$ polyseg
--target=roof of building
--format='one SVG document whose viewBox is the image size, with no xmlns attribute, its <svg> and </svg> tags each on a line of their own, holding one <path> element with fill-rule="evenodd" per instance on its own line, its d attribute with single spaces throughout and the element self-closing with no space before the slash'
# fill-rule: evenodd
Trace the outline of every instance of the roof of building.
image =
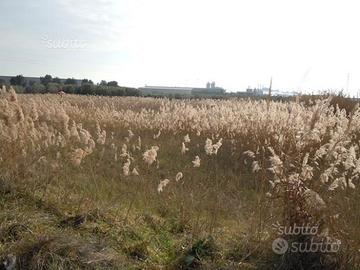
<svg viewBox="0 0 360 270">
<path fill-rule="evenodd" d="M 144 86 L 146 87 L 142 87 L 138 89 L 145 90 L 147 89 L 152 90 L 154 89 L 159 90 L 175 90 L 190 91 L 195 88 L 187 87 L 175 87 L 159 86 Z"/>
</svg>

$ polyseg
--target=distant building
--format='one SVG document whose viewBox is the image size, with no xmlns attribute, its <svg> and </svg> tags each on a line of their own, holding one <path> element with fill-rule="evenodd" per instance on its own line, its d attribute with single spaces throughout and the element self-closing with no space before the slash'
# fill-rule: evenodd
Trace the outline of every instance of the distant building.
<svg viewBox="0 0 360 270">
<path fill-rule="evenodd" d="M 177 94 L 180 95 L 191 95 L 192 88 L 184 87 L 174 87 L 156 86 L 147 86 L 139 88 L 139 89 L 143 95 L 156 95 L 156 96 Z"/>
<path fill-rule="evenodd" d="M 162 96 L 171 95 L 192 96 L 210 96 L 226 94 L 224 89 L 220 87 L 216 87 L 215 82 L 210 83 L 209 81 L 206 85 L 206 88 L 186 87 L 177 87 L 155 86 L 147 86 L 139 88 L 139 89 L 143 95 L 147 95 Z"/>
<path fill-rule="evenodd" d="M 260 95 L 268 94 L 269 90 L 269 88 L 263 87 L 259 88 L 247 88 L 246 91 L 247 94 L 255 96 L 262 96 Z"/>
<path fill-rule="evenodd" d="M 265 96 L 269 95 L 269 89 L 268 87 L 264 87 L 252 88 L 249 87 L 245 90 L 247 91 L 237 92 L 236 94 L 237 96 L 244 97 L 258 97 Z M 274 89 L 271 89 L 271 96 L 284 96 L 282 97 L 289 96 L 293 96 L 298 94 L 297 92 L 291 91 L 282 91 Z"/>
</svg>

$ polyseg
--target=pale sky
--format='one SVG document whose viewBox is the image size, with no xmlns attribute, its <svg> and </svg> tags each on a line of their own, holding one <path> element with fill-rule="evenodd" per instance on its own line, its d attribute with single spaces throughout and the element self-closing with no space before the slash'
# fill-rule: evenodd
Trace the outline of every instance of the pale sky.
<svg viewBox="0 0 360 270">
<path fill-rule="evenodd" d="M 355 95 L 360 88 L 360 1 L 353 0 L 148 0 L 0 0 L 0 6 L 0 75 L 42 76 L 46 74 L 61 77 L 89 78 L 97 82 L 101 80 L 116 80 L 121 85 L 138 87 L 146 85 L 181 86 L 205 86 L 207 81 L 214 81 L 229 91 L 242 91 L 248 86 L 268 85 L 272 76 L 275 89 L 311 91 L 330 89 L 349 89 L 349 94 Z M 61 44 L 62 48 L 54 48 L 56 44 Z"/>
</svg>

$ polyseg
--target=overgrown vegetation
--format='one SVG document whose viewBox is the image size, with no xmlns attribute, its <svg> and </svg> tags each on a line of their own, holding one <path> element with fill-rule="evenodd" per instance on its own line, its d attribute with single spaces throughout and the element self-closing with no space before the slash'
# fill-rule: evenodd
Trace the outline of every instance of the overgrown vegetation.
<svg viewBox="0 0 360 270">
<path fill-rule="evenodd" d="M 120 98 L 43 95 L 18 95 L 13 91 L 3 91 L 0 96 L 0 257 L 4 259 L 1 268 L 13 266 L 17 269 L 352 269 L 360 267 L 359 254 L 360 245 L 358 193 L 360 166 L 360 110 L 355 106 L 348 112 L 332 105 L 333 99 L 325 98 L 307 103 L 301 101 L 277 102 L 266 100 L 174 100 L 130 97 Z M 278 224 L 289 227 L 304 223 L 319 227 L 315 239 L 341 240 L 339 252 L 330 254 L 319 252 L 302 253 L 289 251 L 279 255 L 273 251 L 272 243 L 279 236 L 273 227 Z M 288 242 L 307 243 L 311 239 L 304 237 L 284 236 Z"/>
<path fill-rule="evenodd" d="M 27 81 L 24 76 L 18 75 L 10 79 L 10 85 L 12 85 L 16 92 L 19 93 L 33 94 L 56 93 L 63 92 L 69 94 L 87 95 L 110 96 L 140 96 L 140 92 L 137 88 L 119 86 L 116 81 L 105 82 L 104 80 L 97 84 L 94 84 L 91 80 L 85 79 L 81 80 L 81 81 L 70 78 L 64 80 L 57 77 L 53 78 L 50 74 L 39 78 L 40 82 L 32 81 Z M 0 80 L 0 88 L 7 85 L 5 82 Z"/>
</svg>

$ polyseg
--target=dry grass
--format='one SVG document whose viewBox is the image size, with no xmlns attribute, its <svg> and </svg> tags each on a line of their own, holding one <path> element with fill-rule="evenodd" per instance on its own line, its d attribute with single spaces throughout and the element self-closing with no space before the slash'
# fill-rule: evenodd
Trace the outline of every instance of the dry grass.
<svg viewBox="0 0 360 270">
<path fill-rule="evenodd" d="M 318 100 L 310 104 L 295 101 L 285 103 L 266 101 L 238 100 L 193 100 L 175 101 L 146 98 L 119 98 L 42 95 L 18 95 L 4 91 L 0 96 L 0 256 L 9 261 L 16 256 L 16 268 L 21 269 L 186 269 L 244 269 L 348 269 L 359 266 L 360 224 L 358 183 L 360 170 L 360 111 L 354 106 L 349 113 L 334 107 L 331 99 Z M 341 250 L 330 258 L 327 254 L 286 254 L 282 256 L 273 253 L 271 243 L 277 237 L 271 227 L 276 221 L 288 226 L 305 222 L 321 226 L 322 237 L 342 240 Z"/>
</svg>

